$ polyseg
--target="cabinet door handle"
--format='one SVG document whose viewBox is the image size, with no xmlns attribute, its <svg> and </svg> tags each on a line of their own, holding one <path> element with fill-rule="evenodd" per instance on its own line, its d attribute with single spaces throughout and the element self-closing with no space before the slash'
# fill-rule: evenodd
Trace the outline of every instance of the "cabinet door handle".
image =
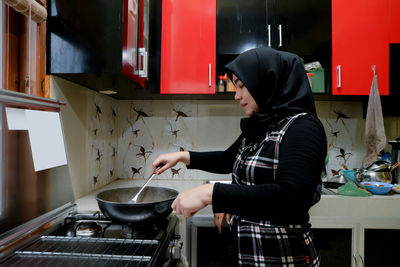
<svg viewBox="0 0 400 267">
<path fill-rule="evenodd" d="M 135 74 L 139 75 L 141 78 L 144 73 L 145 63 L 146 58 L 145 54 L 146 54 L 145 48 L 139 48 L 138 51 L 138 70 Z M 142 61 L 143 59 L 143 63 Z"/>
<path fill-rule="evenodd" d="M 280 23 L 278 27 L 279 35 L 279 46 L 277 47 L 282 47 L 282 26 Z"/>
<path fill-rule="evenodd" d="M 341 88 L 341 65 L 338 65 L 337 68 L 337 88 Z"/>
<path fill-rule="evenodd" d="M 147 78 L 147 52 L 145 48 L 139 48 L 139 63 L 140 61 L 139 69 L 139 73 L 138 73 L 140 77 Z M 141 60 L 143 60 L 143 62 L 141 65 Z"/>
<path fill-rule="evenodd" d="M 355 263 L 355 267 L 357 267 L 358 263 L 357 265 L 357 259 L 355 254 L 353 254 L 353 258 Z"/>
<path fill-rule="evenodd" d="M 211 87 L 211 64 L 209 64 L 209 87 Z"/>
<path fill-rule="evenodd" d="M 268 36 L 268 46 L 271 47 L 271 27 L 269 24 L 267 28 Z"/>
</svg>

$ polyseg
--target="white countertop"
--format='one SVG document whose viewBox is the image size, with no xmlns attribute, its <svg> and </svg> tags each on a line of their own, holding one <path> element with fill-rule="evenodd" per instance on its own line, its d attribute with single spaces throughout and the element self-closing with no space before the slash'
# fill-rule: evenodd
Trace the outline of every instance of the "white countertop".
<svg viewBox="0 0 400 267">
<path fill-rule="evenodd" d="M 311 217 L 316 216 L 328 216 L 363 217 L 400 217 L 400 194 L 393 194 L 384 196 L 374 195 L 368 197 L 355 197 L 336 195 L 322 195 L 321 200 L 315 206 L 311 208 L 310 213 Z M 78 211 L 98 210 L 98 206 L 95 197 L 98 193 L 104 190 L 122 187 L 139 186 L 143 184 L 145 180 L 129 180 L 119 179 L 109 184 L 104 187 L 76 200 Z M 153 180 L 151 185 L 173 188 L 181 192 L 203 184 L 203 180 L 192 180 L 188 181 L 184 180 Z M 212 208 L 209 206 L 198 213 L 201 215 L 212 215 Z"/>
</svg>

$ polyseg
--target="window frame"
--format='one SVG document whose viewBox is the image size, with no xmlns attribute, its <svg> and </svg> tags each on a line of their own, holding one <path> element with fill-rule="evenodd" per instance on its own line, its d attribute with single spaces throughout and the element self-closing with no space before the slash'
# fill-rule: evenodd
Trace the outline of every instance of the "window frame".
<svg viewBox="0 0 400 267">
<path fill-rule="evenodd" d="M 50 90 L 46 83 L 45 62 L 46 26 L 46 21 L 38 23 L 16 11 L 11 7 L 0 2 L 3 7 L 3 12 L 2 21 L 4 30 L 2 34 L 3 42 L 3 61 L 7 64 L 3 64 L 3 80 L 0 88 L 29 94 L 42 97 L 50 97 Z M 46 8 L 46 0 L 35 0 L 41 4 Z M 28 84 L 26 76 L 30 77 L 30 87 L 25 86 Z"/>
</svg>

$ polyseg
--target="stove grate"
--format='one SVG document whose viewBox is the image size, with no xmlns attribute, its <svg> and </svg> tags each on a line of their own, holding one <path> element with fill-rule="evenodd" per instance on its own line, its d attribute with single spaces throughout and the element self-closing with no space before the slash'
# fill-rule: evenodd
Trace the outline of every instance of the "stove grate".
<svg viewBox="0 0 400 267">
<path fill-rule="evenodd" d="M 101 238 L 79 237 L 46 236 L 42 236 L 40 239 L 25 249 L 15 253 L 18 260 L 35 257 L 49 260 L 56 259 L 70 260 L 79 259 L 91 261 L 101 260 L 103 262 L 107 262 L 124 266 L 124 262 L 149 262 L 156 252 L 159 242 L 156 240 L 142 240 L 136 239 L 132 240 L 128 239 Z"/>
</svg>

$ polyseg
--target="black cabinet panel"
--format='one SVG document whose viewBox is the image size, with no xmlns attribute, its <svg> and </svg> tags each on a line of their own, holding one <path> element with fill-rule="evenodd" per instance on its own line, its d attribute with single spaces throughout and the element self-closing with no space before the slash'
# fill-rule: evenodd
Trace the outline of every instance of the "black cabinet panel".
<svg viewBox="0 0 400 267">
<path fill-rule="evenodd" d="M 234 266 L 232 252 L 230 247 L 230 243 L 231 237 L 229 229 L 225 227 L 222 228 L 222 232 L 223 233 L 219 234 L 216 227 L 199 227 L 197 235 L 197 267 L 227 267 Z"/>
<path fill-rule="evenodd" d="M 94 73 L 104 73 L 119 72 L 122 70 L 123 10 L 123 0 L 112 1 L 104 0 L 96 1 L 96 8 L 93 8 L 93 1 L 78 1 L 52 0 L 47 2 L 49 16 L 47 20 L 46 65 L 47 73 L 52 74 L 71 74 Z"/>
<path fill-rule="evenodd" d="M 325 92 L 329 92 L 330 84 L 331 61 L 332 51 L 332 35 L 331 0 L 217 0 L 217 72 L 227 63 L 241 53 L 249 49 L 264 46 L 270 46 L 273 48 L 294 53 L 300 56 L 306 63 L 315 61 L 319 61 L 325 70 Z"/>
<path fill-rule="evenodd" d="M 274 0 L 273 10 L 274 18 L 274 23 L 272 28 L 272 32 L 274 37 L 274 47 L 301 55 L 319 55 L 329 53 L 331 38 L 331 1 L 311 0 L 304 1 L 294 0 Z M 281 25 L 281 35 L 279 32 L 279 25 Z M 281 38 L 281 44 L 278 43 Z"/>
<path fill-rule="evenodd" d="M 246 50 L 266 45 L 267 39 L 266 23 L 267 19 L 267 13 L 266 0 L 217 0 L 217 55 L 240 54 Z"/>
<path fill-rule="evenodd" d="M 389 96 L 381 96 L 381 100 L 383 116 L 400 116 L 400 110 L 399 106 L 400 100 L 400 44 L 394 43 L 389 45 Z M 368 99 L 364 103 L 364 109 L 366 113 L 368 103 Z M 378 78 L 378 90 L 379 88 L 379 76 Z"/>
<path fill-rule="evenodd" d="M 321 259 L 321 266 L 326 267 L 351 267 L 352 253 L 351 242 L 352 244 L 352 229 L 312 229 L 314 236 L 315 244 L 320 253 Z"/>
<path fill-rule="evenodd" d="M 398 241 L 400 238 L 400 230 L 382 229 L 365 229 L 365 246 L 364 250 L 365 266 L 368 267 L 384 266 L 387 267 L 395 267 L 400 266 L 399 260 L 397 256 L 399 248 L 398 245 Z"/>
</svg>

